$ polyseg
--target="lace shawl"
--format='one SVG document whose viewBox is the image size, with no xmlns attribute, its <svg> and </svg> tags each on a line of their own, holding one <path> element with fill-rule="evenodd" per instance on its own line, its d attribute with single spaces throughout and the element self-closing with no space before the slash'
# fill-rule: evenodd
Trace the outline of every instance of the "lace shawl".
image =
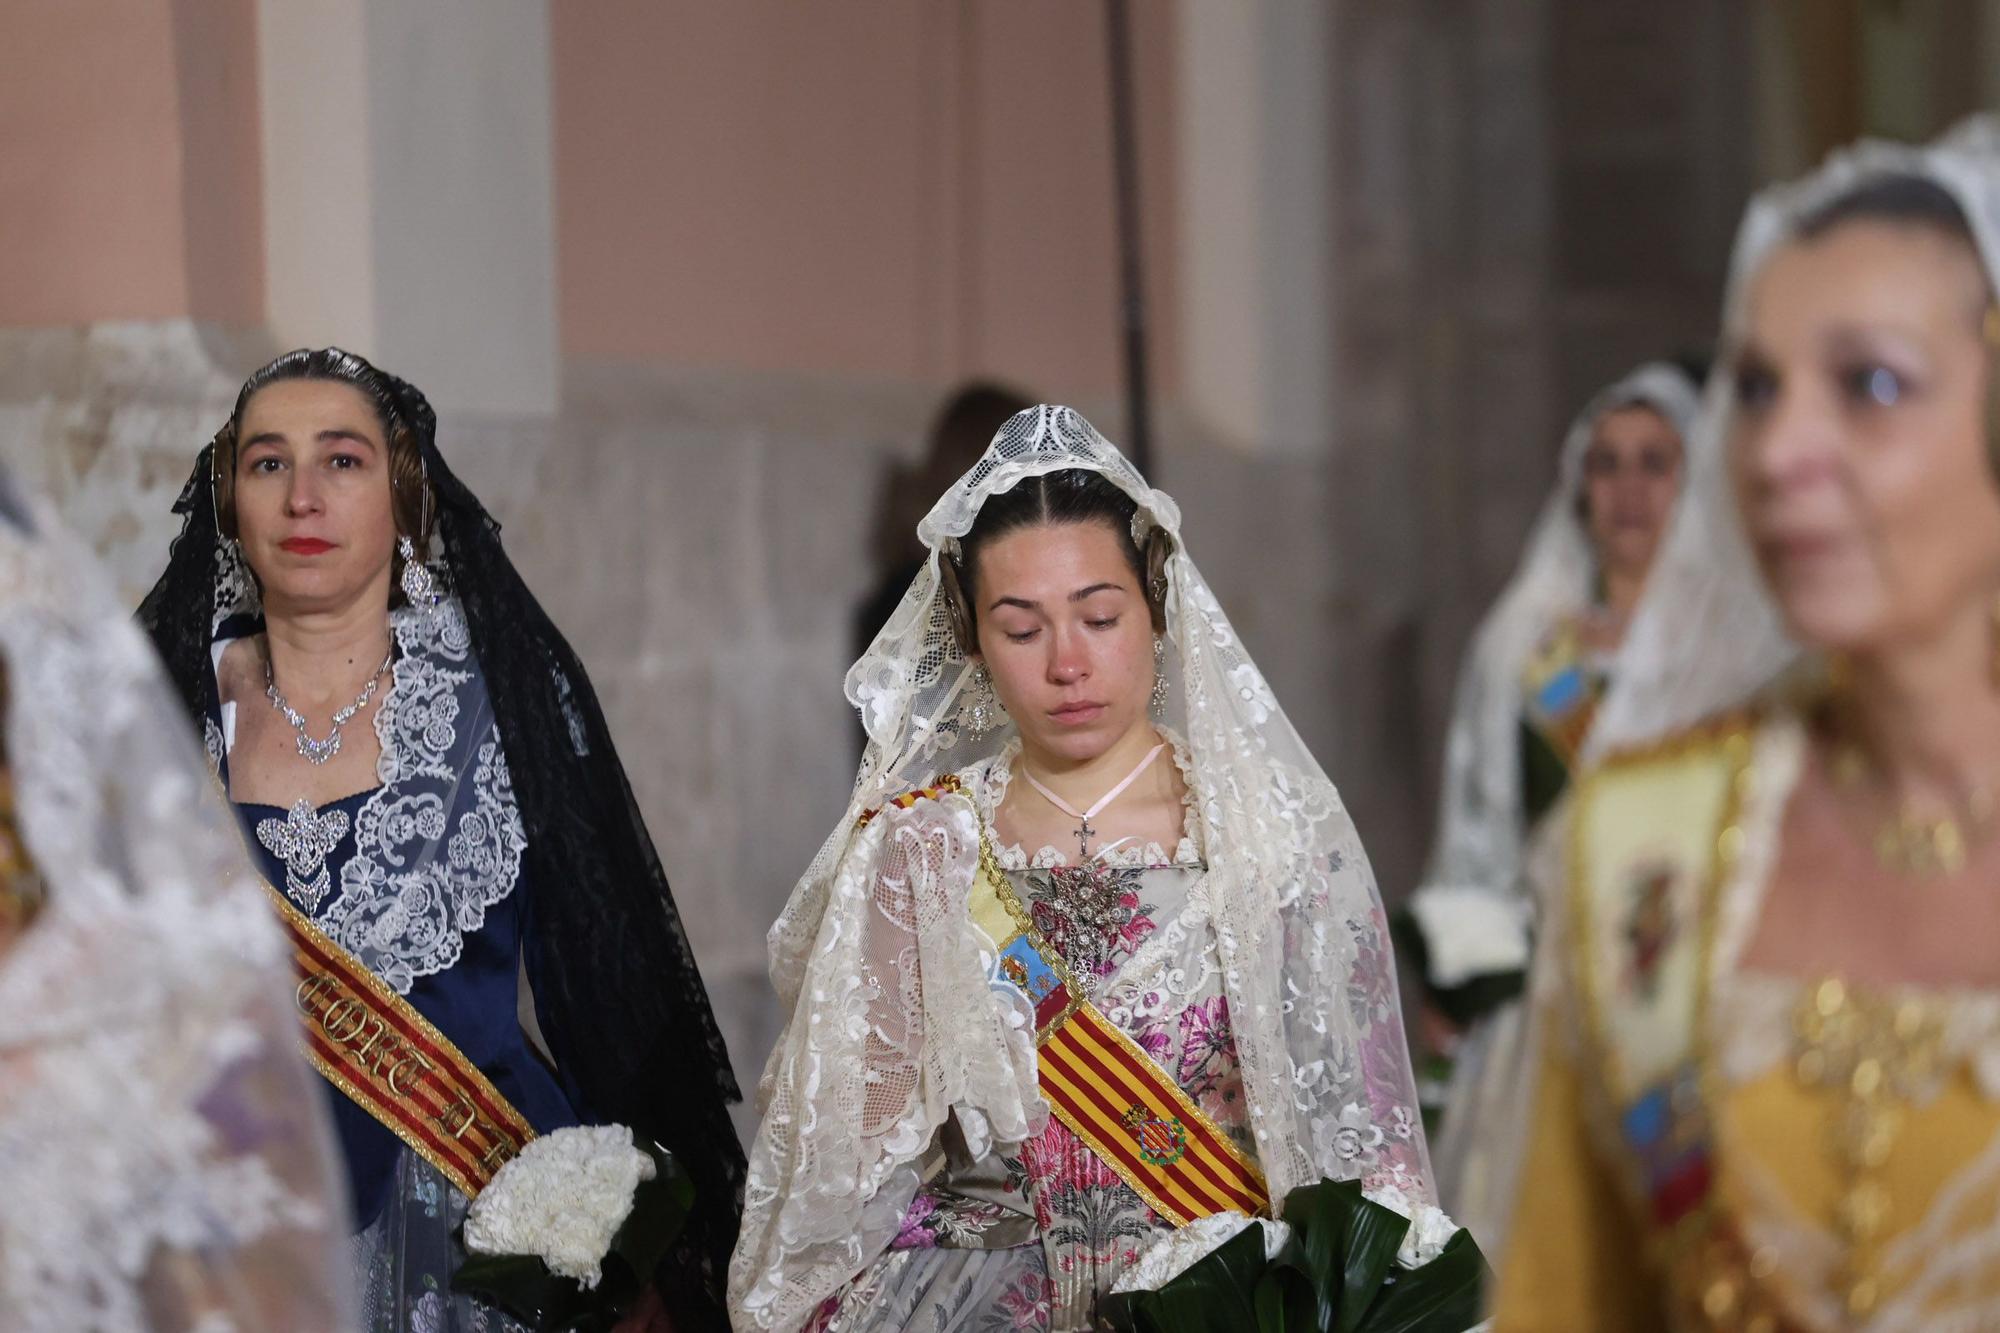
<svg viewBox="0 0 2000 1333">
<path fill-rule="evenodd" d="M 352 1327 L 343 1185 L 316 1078 L 297 1055 L 288 962 L 258 882 L 146 644 L 98 578 L 89 556 L 56 531 L 44 513 L 34 535 L 0 522 L 0 643 L 9 683 L 6 743 L 24 842 L 47 888 L 43 908 L 0 962 L 0 1307 L 9 1329 L 130 1331 Z"/>
<path fill-rule="evenodd" d="M 759 1085 L 764 1117 L 752 1152 L 743 1234 L 731 1267 L 731 1311 L 745 1327 L 791 1329 L 885 1245 L 918 1182 L 918 1159 L 951 1114 L 971 1141 L 1016 1144 L 1047 1114 L 1036 1092 L 1030 1023 L 986 985 L 992 966 L 963 910 L 982 813 L 963 795 L 892 809 L 857 829 L 860 816 L 898 794 L 991 757 L 1011 738 L 1011 728 L 979 739 L 966 724 L 970 664 L 957 644 L 939 588 L 938 561 L 970 528 L 984 501 L 1030 476 L 1071 468 L 1101 472 L 1138 502 L 1141 526 L 1165 528 L 1175 547 L 1167 565 L 1168 725 L 1187 738 L 1201 846 L 1254 1141 L 1274 1197 L 1326 1175 L 1396 1183 L 1416 1197 L 1433 1198 L 1382 905 L 1358 836 L 1337 792 L 1294 731 L 1179 539 L 1179 510 L 1072 409 L 1042 406 L 1010 419 L 979 463 L 943 497 L 918 530 L 931 555 L 902 603 L 847 679 L 870 739 L 848 808 L 770 933 L 772 979 L 790 1019 Z"/>
<path fill-rule="evenodd" d="M 448 597 L 434 608 L 401 607 L 389 617 L 397 651 L 389 687 L 372 719 L 381 748 L 377 789 L 363 802 L 354 819 L 354 852 L 341 866 L 341 891 L 317 922 L 328 935 L 399 993 L 407 995 L 415 980 L 450 969 L 460 957 L 465 934 L 480 929 L 488 909 L 515 891 L 527 841 L 499 732 L 458 600 Z M 247 599 L 217 610 L 218 625 L 256 609 L 252 588 Z M 220 749 L 220 729 L 208 718 L 211 753 Z"/>
</svg>

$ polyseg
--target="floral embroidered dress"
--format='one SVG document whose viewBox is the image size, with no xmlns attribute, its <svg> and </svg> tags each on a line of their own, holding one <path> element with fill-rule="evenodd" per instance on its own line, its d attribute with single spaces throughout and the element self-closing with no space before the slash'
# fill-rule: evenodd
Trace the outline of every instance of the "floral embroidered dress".
<svg viewBox="0 0 2000 1333">
<path fill-rule="evenodd" d="M 302 800 L 289 809 L 232 801 L 255 861 L 268 882 L 436 1025 L 541 1133 L 580 1122 L 572 1094 L 531 1047 L 521 1020 L 525 979 L 521 943 L 534 903 L 521 872 L 526 841 L 487 691 L 455 602 L 433 611 L 403 610 L 391 615 L 398 655 L 374 721 L 382 746 L 380 785 L 316 808 Z M 468 1202 L 442 1176 L 347 1096 L 323 1081 L 338 1133 L 360 1234 L 355 1241 L 369 1329 L 513 1329 L 513 1322 L 449 1291 L 449 1275 L 463 1257 L 454 1235 Z M 226 791 L 235 705 L 225 705 L 206 730 L 211 758 Z M 226 620 L 215 642 L 217 662 L 231 640 L 262 628 L 254 617 Z"/>
<path fill-rule="evenodd" d="M 1064 1330 L 1091 1328 L 1095 1302 L 1160 1234 L 1172 1229 L 1061 1121 L 1054 1118 L 1016 1154 L 967 1161 L 948 1130 L 935 1150 L 943 1168 L 915 1197 L 890 1252 L 824 1308 L 815 1327 L 826 1330 L 955 1329 Z M 1080 866 L 1049 846 L 1030 856 L 1018 845 L 994 848 L 1006 879 L 1043 938 L 1062 955 L 1100 1010 L 1143 1048 L 1241 1149 L 1252 1152 L 1241 1077 L 1203 885 L 1206 867 L 1195 839 L 1183 838 L 1171 853 L 1157 844 L 1110 849 Z M 961 777 L 987 819 L 1004 797 L 1017 747 Z M 1175 748 L 1176 763 L 1187 773 L 1186 751 Z"/>
</svg>

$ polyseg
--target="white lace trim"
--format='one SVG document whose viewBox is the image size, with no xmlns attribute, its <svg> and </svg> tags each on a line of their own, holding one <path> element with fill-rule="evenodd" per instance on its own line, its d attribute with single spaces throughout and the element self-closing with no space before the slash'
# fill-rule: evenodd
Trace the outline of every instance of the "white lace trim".
<svg viewBox="0 0 2000 1333">
<path fill-rule="evenodd" d="M 1200 868 L 1199 855 L 1191 839 L 1182 838 L 1177 844 L 1174 854 L 1170 857 L 1163 845 L 1157 842 L 1111 846 L 1092 858 L 1092 863 L 1115 869 L 1180 868 Z M 1030 857 L 1021 844 L 1001 844 L 993 848 L 996 861 L 1002 870 L 1044 870 L 1069 866 L 1071 862 L 1063 852 L 1053 846 L 1045 845 Z"/>
<path fill-rule="evenodd" d="M 1720 1070 L 1732 1085 L 1743 1086 L 1791 1063 L 1797 1053 L 1793 1034 L 1794 1016 L 1811 987 L 1797 978 L 1745 969 L 1718 980 L 1713 1010 L 1713 1027 Z M 1916 1001 L 1943 1018 L 1940 1066 L 1932 1080 L 1915 1091 L 1920 1105 L 1934 1099 L 1948 1078 L 1964 1067 L 1984 1098 L 2000 1103 L 2000 994 L 1966 990 L 1943 991 L 1913 986 L 1888 989 L 1884 999 Z"/>
</svg>

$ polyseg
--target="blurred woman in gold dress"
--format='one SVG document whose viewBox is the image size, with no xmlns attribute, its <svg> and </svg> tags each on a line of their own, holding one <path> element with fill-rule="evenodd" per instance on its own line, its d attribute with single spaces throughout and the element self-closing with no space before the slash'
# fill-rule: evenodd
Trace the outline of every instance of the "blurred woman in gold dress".
<svg viewBox="0 0 2000 1333">
<path fill-rule="evenodd" d="M 2000 311 L 2000 151 L 1993 123 L 1974 122 L 1930 149 L 1865 144 L 1754 204 L 1741 234 L 1725 321 L 1725 354 L 1701 424 L 1721 445 L 1690 479 L 1690 493 L 1634 624 L 1591 745 L 1608 759 L 1585 772 L 1540 851 L 1544 928 L 1530 995 L 1537 1091 L 1495 1321 L 1499 1330 L 1792 1329 L 1939 1330 L 2000 1328 L 2000 869 L 1993 795 L 2000 780 Z"/>
</svg>

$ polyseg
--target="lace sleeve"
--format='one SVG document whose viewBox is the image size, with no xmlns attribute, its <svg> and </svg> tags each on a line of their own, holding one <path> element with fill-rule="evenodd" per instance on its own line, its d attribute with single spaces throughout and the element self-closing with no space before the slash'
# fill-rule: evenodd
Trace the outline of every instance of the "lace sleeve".
<svg viewBox="0 0 2000 1333">
<path fill-rule="evenodd" d="M 1361 1180 L 1367 1186 L 1392 1185 L 1429 1203 L 1436 1199 L 1409 1059 L 1386 920 L 1360 840 L 1349 825 L 1309 861 L 1280 876 L 1220 862 L 1213 883 L 1232 1016 L 1242 1015 L 1236 1026 L 1255 1141 L 1274 1198 L 1324 1177 Z M 1346 824 L 1326 817 L 1339 806 L 1329 784 L 1305 784 L 1319 789 L 1299 810 L 1317 807 L 1317 825 Z"/>
<path fill-rule="evenodd" d="M 947 1118 L 955 1116 L 975 1157 L 1030 1137 L 1044 1113 L 1038 1100 L 1031 1019 L 987 984 L 993 964 L 988 943 L 964 910 L 981 843 L 978 816 L 967 798 L 952 796 L 889 809 L 855 835 L 833 878 L 793 1015 L 766 1073 L 762 1122 L 751 1153 L 743 1229 L 730 1272 L 731 1306 L 740 1323 L 757 1328 L 792 1328 L 887 1246 L 919 1182 L 917 1162 Z"/>
</svg>

